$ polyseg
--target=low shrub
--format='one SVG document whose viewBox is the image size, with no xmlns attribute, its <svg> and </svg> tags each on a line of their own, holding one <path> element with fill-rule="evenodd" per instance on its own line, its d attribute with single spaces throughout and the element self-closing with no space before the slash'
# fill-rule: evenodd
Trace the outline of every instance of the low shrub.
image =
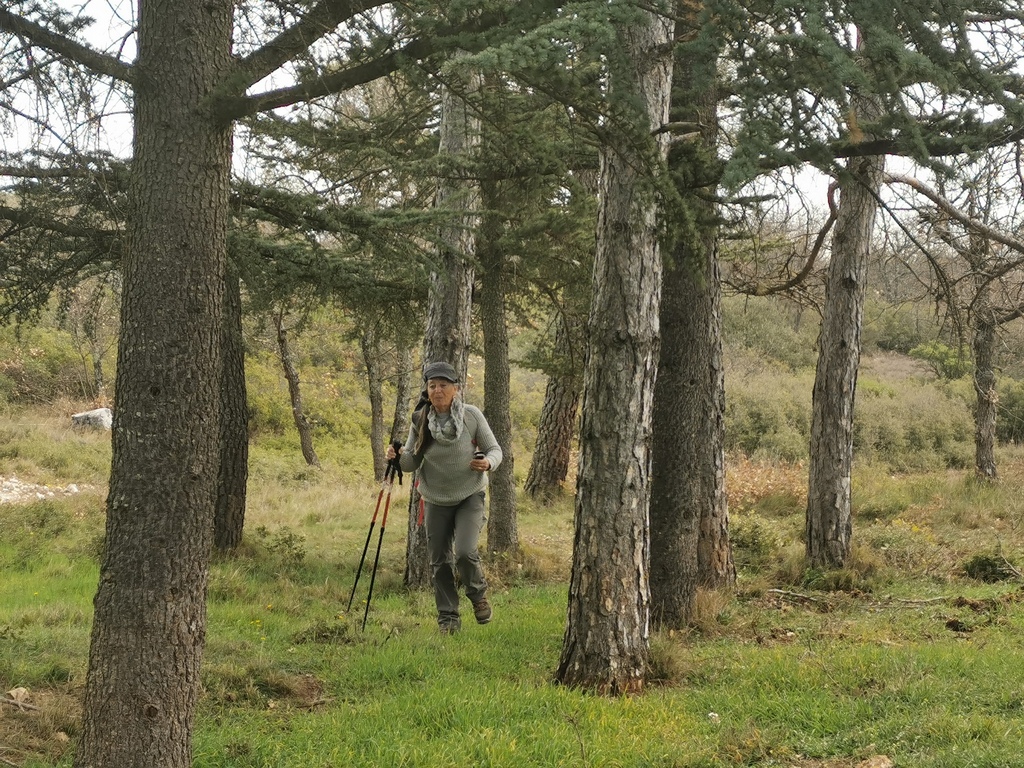
<svg viewBox="0 0 1024 768">
<path fill-rule="evenodd" d="M 730 514 L 729 535 L 735 565 L 738 570 L 761 571 L 766 569 L 777 559 L 785 538 L 778 533 L 778 524 L 754 514 Z"/>
<path fill-rule="evenodd" d="M 977 553 L 966 560 L 963 565 L 963 572 L 970 578 L 987 583 L 993 583 L 1020 578 L 1020 573 L 1013 564 L 1001 552 L 993 552 L 989 553 Z"/>
</svg>

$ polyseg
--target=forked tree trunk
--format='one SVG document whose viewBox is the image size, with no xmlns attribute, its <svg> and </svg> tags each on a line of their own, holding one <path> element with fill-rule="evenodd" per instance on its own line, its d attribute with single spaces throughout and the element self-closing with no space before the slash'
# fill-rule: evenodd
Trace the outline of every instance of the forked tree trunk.
<svg viewBox="0 0 1024 768">
<path fill-rule="evenodd" d="M 500 220 L 489 214 L 483 219 L 478 246 L 482 270 L 481 281 L 480 314 L 484 340 L 484 354 L 486 375 L 484 409 L 487 420 L 503 452 L 503 461 L 489 476 L 490 501 L 487 528 L 487 547 L 490 552 L 509 553 L 517 551 L 519 546 L 510 406 L 510 370 L 508 333 L 506 315 L 506 288 L 505 255 L 498 246 L 501 229 Z M 500 204 L 493 181 L 482 184 L 482 208 L 487 211 L 497 210 Z"/>
<path fill-rule="evenodd" d="M 826 283 L 826 293 L 813 395 L 808 496 L 805 533 L 806 556 L 813 567 L 836 568 L 844 566 L 850 554 L 852 529 L 851 488 L 854 402 L 861 349 L 861 332 L 868 258 L 884 164 L 884 156 L 851 158 L 840 181 L 840 200 Z M 860 119 L 866 124 L 877 118 L 880 108 L 867 98 L 854 99 Z"/>
<path fill-rule="evenodd" d="M 474 230 L 479 206 L 477 189 L 467 167 L 479 144 L 480 129 L 479 122 L 462 97 L 443 86 L 441 96 L 440 154 L 448 161 L 449 176 L 439 181 L 435 206 L 440 209 L 457 212 L 450 224 L 441 229 L 438 253 L 438 270 L 431 275 L 427 325 L 423 349 L 423 362 L 445 361 L 453 365 L 463 383 L 467 369 L 470 340 L 475 248 Z M 405 584 L 413 589 L 429 587 L 431 578 L 424 526 L 419 524 L 419 496 L 415 489 L 415 478 L 410 491 L 406 559 Z M 477 88 L 477 80 L 467 84 L 466 92 L 470 94 Z"/>
<path fill-rule="evenodd" d="M 618 30 L 622 56 L 611 54 L 608 86 L 612 99 L 639 101 L 635 134 L 609 142 L 601 151 L 601 186 L 581 430 L 581 454 L 574 519 L 575 535 L 566 627 L 556 681 L 608 695 L 641 691 L 649 657 L 649 525 L 651 424 L 659 342 L 658 320 L 661 280 L 655 185 L 652 180 L 664 160 L 667 143 L 660 129 L 668 119 L 672 64 L 670 41 L 674 24 L 649 10 L 636 10 L 629 22 L 622 22 Z"/>
<path fill-rule="evenodd" d="M 664 270 L 660 322 L 661 328 L 672 329 L 662 339 L 654 406 L 651 518 L 651 600 L 653 621 L 660 626 L 682 628 L 692 620 L 697 586 L 715 587 L 733 583 L 735 575 L 728 535 L 728 511 L 725 490 L 724 422 L 725 414 L 721 318 L 721 293 L 717 250 L 718 234 L 717 211 L 708 194 L 698 196 L 712 179 L 718 124 L 714 58 L 706 60 L 677 55 L 673 72 L 673 120 L 700 124 L 701 143 L 677 143 L 668 158 L 680 193 L 693 218 L 695 233 L 682 233 Z M 702 4 L 684 6 L 694 27 L 698 26 Z"/>
<path fill-rule="evenodd" d="M 221 383 L 220 467 L 214 525 L 214 542 L 217 549 L 223 551 L 237 548 L 241 543 L 243 535 L 247 488 L 249 442 L 248 437 L 249 414 L 246 387 L 240 279 L 232 270 L 228 272 L 225 295 L 223 346 L 223 377 Z"/>
<path fill-rule="evenodd" d="M 299 436 L 301 451 L 307 465 L 320 468 L 320 463 L 313 444 L 312 429 L 306 416 L 302 400 L 300 380 L 288 338 L 288 332 L 284 323 L 283 309 L 275 317 L 276 333 L 281 363 L 288 386 L 293 419 Z"/>
<path fill-rule="evenodd" d="M 80 742 L 73 758 L 75 768 L 189 768 L 192 763 L 191 738 L 206 628 L 205 604 L 219 468 L 223 317 L 232 131 L 210 113 L 209 100 L 231 67 L 232 3 L 222 0 L 152 0 L 139 16 L 137 82 L 145 84 L 134 91 L 134 152 L 131 171 L 127 253 L 122 263 L 124 281 L 112 440 L 113 453 L 106 513 L 106 540 L 94 610 Z"/>
<path fill-rule="evenodd" d="M 582 357 L 578 342 L 583 338 L 582 325 L 563 313 L 559 313 L 555 341 L 555 354 L 558 364 L 550 371 L 539 422 L 534 454 L 524 487 L 525 493 L 548 504 L 563 492 L 563 483 L 567 477 L 573 443 L 576 433 L 577 416 L 582 386 Z"/>
</svg>

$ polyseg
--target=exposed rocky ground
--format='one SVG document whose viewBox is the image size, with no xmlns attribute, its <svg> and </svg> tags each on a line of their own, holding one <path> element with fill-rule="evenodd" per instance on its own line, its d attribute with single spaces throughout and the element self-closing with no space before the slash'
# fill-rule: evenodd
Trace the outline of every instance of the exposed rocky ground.
<svg viewBox="0 0 1024 768">
<path fill-rule="evenodd" d="M 16 477 L 0 477 L 0 504 L 9 503 L 22 503 L 35 500 L 39 500 L 61 496 L 67 496 L 79 493 L 83 488 L 75 484 L 71 484 L 64 486 L 53 486 L 30 483 L 21 481 Z"/>
</svg>

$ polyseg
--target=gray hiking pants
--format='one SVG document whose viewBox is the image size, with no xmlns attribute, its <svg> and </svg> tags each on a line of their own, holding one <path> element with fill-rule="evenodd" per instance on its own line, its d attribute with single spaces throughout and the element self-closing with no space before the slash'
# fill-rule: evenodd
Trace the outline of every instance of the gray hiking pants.
<svg viewBox="0 0 1024 768">
<path fill-rule="evenodd" d="M 425 502 L 425 527 L 439 624 L 459 623 L 459 597 L 455 580 L 456 572 L 468 598 L 473 602 L 484 597 L 487 586 L 478 549 L 479 538 L 486 521 L 484 492 L 471 495 L 455 506 L 445 506 Z"/>
</svg>

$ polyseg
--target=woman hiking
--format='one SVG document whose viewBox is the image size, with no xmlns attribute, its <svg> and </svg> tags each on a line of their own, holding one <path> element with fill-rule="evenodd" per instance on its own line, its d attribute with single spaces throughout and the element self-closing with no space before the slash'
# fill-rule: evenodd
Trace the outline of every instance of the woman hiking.
<svg viewBox="0 0 1024 768">
<path fill-rule="evenodd" d="M 488 482 L 487 472 L 500 464 L 503 454 L 483 414 L 477 407 L 463 402 L 456 369 L 447 362 L 430 362 L 424 368 L 425 404 L 414 413 L 407 443 L 397 450 L 401 468 L 406 471 L 418 471 L 418 490 L 424 502 L 426 534 L 440 632 L 452 635 L 461 629 L 458 593 L 455 580 L 456 573 L 472 606 L 476 623 L 485 624 L 492 619 L 492 609 L 486 596 L 487 585 L 479 553 L 479 538 L 486 521 L 485 493 Z M 389 445 L 386 458 L 394 459 L 396 449 Z"/>
</svg>

